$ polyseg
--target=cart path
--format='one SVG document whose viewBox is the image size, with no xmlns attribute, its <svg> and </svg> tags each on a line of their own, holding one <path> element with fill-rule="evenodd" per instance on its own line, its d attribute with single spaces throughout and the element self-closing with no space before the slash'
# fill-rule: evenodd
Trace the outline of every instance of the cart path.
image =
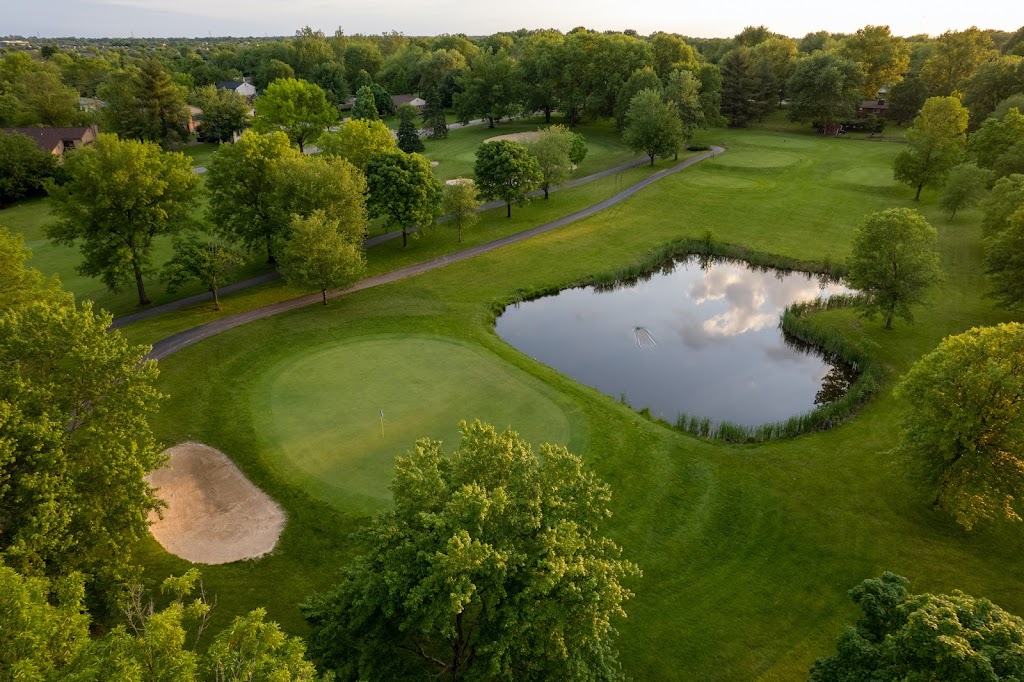
<svg viewBox="0 0 1024 682">
<path fill-rule="evenodd" d="M 560 228 L 591 216 L 630 197 L 666 176 L 676 173 L 696 163 L 724 152 L 725 148 L 713 146 L 711 151 L 690 158 L 680 163 L 657 172 L 607 199 L 569 215 L 527 230 L 434 259 L 402 268 L 362 280 L 348 289 L 328 292 L 327 297 L 334 298 L 370 288 L 402 280 L 520 242 Z M 321 293 L 314 293 L 236 314 L 180 332 L 155 343 L 148 357 L 159 360 L 200 341 L 233 328 L 287 311 L 322 303 Z"/>
</svg>

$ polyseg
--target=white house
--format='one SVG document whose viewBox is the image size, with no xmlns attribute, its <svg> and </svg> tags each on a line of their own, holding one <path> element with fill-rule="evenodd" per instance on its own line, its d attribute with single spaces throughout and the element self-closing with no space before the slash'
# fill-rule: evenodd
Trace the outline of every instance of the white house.
<svg viewBox="0 0 1024 682">
<path fill-rule="evenodd" d="M 249 78 L 245 77 L 242 81 L 227 81 L 219 82 L 216 87 L 219 89 L 229 89 L 250 100 L 255 97 L 257 90 L 255 86 L 251 84 Z"/>
</svg>

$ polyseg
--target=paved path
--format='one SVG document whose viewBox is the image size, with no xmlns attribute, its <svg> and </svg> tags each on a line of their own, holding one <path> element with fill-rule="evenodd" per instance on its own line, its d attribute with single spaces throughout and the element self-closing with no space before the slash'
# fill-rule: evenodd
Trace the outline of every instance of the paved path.
<svg viewBox="0 0 1024 682">
<path fill-rule="evenodd" d="M 724 152 L 722 147 L 713 146 L 711 151 L 690 158 L 676 165 L 660 171 L 648 177 L 605 200 L 575 213 L 522 232 L 456 252 L 445 256 L 362 280 L 348 289 L 329 292 L 327 298 L 334 298 L 377 286 L 402 280 L 492 251 L 560 228 L 591 216 L 632 196 L 660 179 L 680 171 L 698 162 Z M 287 311 L 321 303 L 322 298 L 319 292 L 229 316 L 173 335 L 155 343 L 149 357 L 159 360 L 200 341 L 233 328 Z"/>
<path fill-rule="evenodd" d="M 204 292 L 192 296 L 160 305 L 117 318 L 111 323 L 111 328 L 117 328 L 168 312 L 180 309 L 206 301 L 212 300 L 212 293 Z M 563 185 L 550 189 L 551 193 L 581 185 L 643 165 L 649 161 L 646 156 L 588 176 L 573 180 Z M 280 276 L 276 271 L 225 286 L 219 290 L 220 295 L 232 293 L 276 279 Z M 400 230 L 389 232 L 366 239 L 362 245 L 365 250 L 381 243 L 399 238 L 403 233 Z M 476 210 L 479 212 L 504 207 L 504 201 L 493 201 L 482 205 Z M 543 196 L 543 191 L 539 190 L 529 194 L 530 197 Z M 446 222 L 450 216 L 442 216 L 437 222 Z M 419 231 L 418 226 L 408 230 L 409 233 Z"/>
</svg>

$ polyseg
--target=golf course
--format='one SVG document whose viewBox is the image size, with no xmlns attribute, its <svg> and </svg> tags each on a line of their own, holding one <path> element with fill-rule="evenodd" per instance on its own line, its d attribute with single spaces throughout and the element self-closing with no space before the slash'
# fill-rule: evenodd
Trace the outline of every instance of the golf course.
<svg viewBox="0 0 1024 682">
<path fill-rule="evenodd" d="M 915 361 L 951 334 L 1012 319 L 984 297 L 980 212 L 972 208 L 948 220 L 933 190 L 914 203 L 912 189 L 892 181 L 892 160 L 903 146 L 898 139 L 828 138 L 781 120 L 775 125 L 700 131 L 695 141 L 727 148 L 590 217 L 537 236 L 413 276 L 251 322 L 189 346 L 160 361 L 159 389 L 166 397 L 153 428 L 167 446 L 193 440 L 224 452 L 285 511 L 286 522 L 275 551 L 259 559 L 202 567 L 205 590 L 217 596 L 221 621 L 261 605 L 289 633 L 307 633 L 298 605 L 312 593 L 330 587 L 361 548 L 349 535 L 389 506 L 393 460 L 425 437 L 453 443 L 460 420 L 482 420 L 513 429 L 535 445 L 557 442 L 577 453 L 612 490 L 611 516 L 603 529 L 644 572 L 627 583 L 636 596 L 624 605 L 629 617 L 616 622 L 624 672 L 633 679 L 800 679 L 858 614 L 846 590 L 887 570 L 909 577 L 913 593 L 963 591 L 988 598 L 1013 613 L 1024 613 L 1021 530 L 1001 521 L 966 531 L 929 506 L 933 493 L 895 448 L 903 403 L 890 395 L 894 385 Z M 871 212 L 895 207 L 916 208 L 936 228 L 944 278 L 910 324 L 899 320 L 892 331 L 845 308 L 814 314 L 811 321 L 883 366 L 886 380 L 879 394 L 845 423 L 828 431 L 755 445 L 733 445 L 692 437 L 554 371 L 502 342 L 493 325 L 503 306 L 626 269 L 668 243 L 696 239 L 804 262 L 823 272 L 848 258 L 853 230 Z M 368 276 L 451 254 L 572 214 L 678 161 L 663 159 L 517 207 L 506 220 L 503 208 L 485 212 L 460 245 L 442 223 L 403 249 L 396 240 L 368 250 Z M 518 125 L 457 131 L 467 137 L 427 144 L 441 177 L 457 177 L 470 167 L 472 149 L 485 137 L 528 129 Z M 204 305 L 128 325 L 123 331 L 132 341 L 148 343 L 219 318 Z M 273 282 L 224 297 L 225 315 L 252 309 L 301 294 Z M 156 579 L 189 567 L 151 539 L 141 548 L 148 575 Z M 585 174 L 627 162 L 632 156 L 596 133 Z"/>
</svg>

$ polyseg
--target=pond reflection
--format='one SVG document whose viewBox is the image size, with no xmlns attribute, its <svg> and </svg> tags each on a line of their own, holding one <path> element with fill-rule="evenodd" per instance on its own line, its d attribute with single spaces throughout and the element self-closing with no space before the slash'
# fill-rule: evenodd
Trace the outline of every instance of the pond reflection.
<svg viewBox="0 0 1024 682">
<path fill-rule="evenodd" d="M 652 414 L 673 421 L 681 413 L 752 426 L 788 418 L 842 396 L 851 378 L 845 367 L 834 366 L 808 346 L 785 338 L 777 326 L 783 309 L 794 302 L 849 292 L 844 286 L 803 274 L 753 267 L 743 262 L 689 258 L 661 266 L 653 273 L 621 285 L 572 289 L 508 308 L 496 323 L 497 333 L 512 346 L 571 377 L 638 408 L 649 407 Z"/>
</svg>

